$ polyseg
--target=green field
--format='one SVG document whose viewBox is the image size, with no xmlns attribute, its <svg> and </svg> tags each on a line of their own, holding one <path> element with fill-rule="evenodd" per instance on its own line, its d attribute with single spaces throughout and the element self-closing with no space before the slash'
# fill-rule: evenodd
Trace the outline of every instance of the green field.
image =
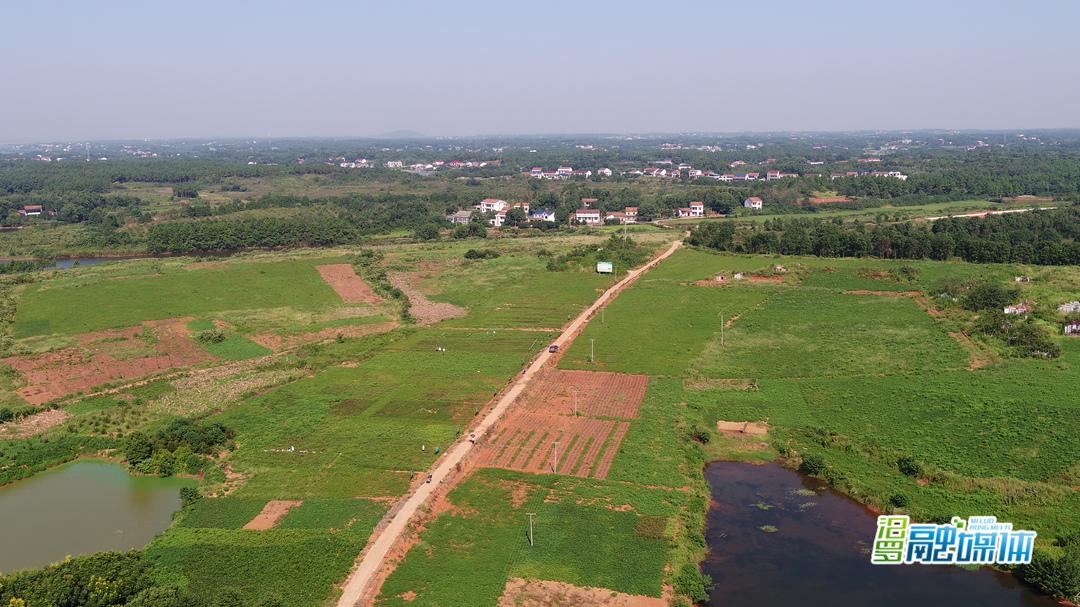
<svg viewBox="0 0 1080 607">
<path fill-rule="evenodd" d="M 640 488 L 620 483 L 593 481 L 553 475 L 529 475 L 500 470 L 480 470 L 449 495 L 455 509 L 439 517 L 424 533 L 406 559 L 384 583 L 378 606 L 428 605 L 494 605 L 509 577 L 562 581 L 582 586 L 606 588 L 638 595 L 660 596 L 664 566 L 671 541 L 668 530 L 684 499 L 680 492 Z M 528 545 L 528 512 L 534 512 L 534 545 Z M 403 597 L 408 591 L 418 595 L 409 601 Z"/>
<path fill-rule="evenodd" d="M 81 272 L 70 277 L 62 276 L 49 282 L 30 285 L 20 299 L 12 335 L 17 338 L 49 334 L 75 334 L 110 328 L 132 326 L 141 321 L 189 316 L 207 316 L 216 312 L 286 307 L 302 310 L 312 310 L 340 304 L 340 299 L 313 268 L 317 264 L 341 261 L 322 259 L 267 262 L 228 262 L 221 267 L 190 269 L 180 264 L 164 262 L 152 263 L 142 262 L 131 269 L 146 269 L 142 274 L 132 272 L 126 275 L 104 276 L 98 272 Z"/>
</svg>

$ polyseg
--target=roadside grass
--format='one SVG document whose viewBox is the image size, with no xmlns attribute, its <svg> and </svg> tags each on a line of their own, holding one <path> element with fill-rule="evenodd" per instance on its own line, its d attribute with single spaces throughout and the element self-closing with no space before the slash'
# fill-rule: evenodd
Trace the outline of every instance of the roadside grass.
<svg viewBox="0 0 1080 607">
<path fill-rule="evenodd" d="M 12 335 L 17 338 L 48 334 L 73 334 L 134 325 L 143 320 L 190 316 L 207 316 L 219 311 L 248 310 L 286 306 L 302 309 L 313 309 L 340 302 L 336 294 L 321 278 L 313 266 L 330 260 L 292 259 L 284 261 L 252 262 L 234 262 L 211 268 L 187 269 L 174 263 L 134 264 L 132 268 L 145 268 L 143 275 L 119 276 L 103 279 L 104 272 L 77 273 L 29 286 L 21 296 Z"/>
<path fill-rule="evenodd" d="M 772 290 L 768 288 L 732 287 L 703 287 L 685 284 L 649 274 L 609 304 L 604 312 L 593 319 L 566 352 L 559 364 L 560 368 L 611 371 L 680 377 L 687 361 L 698 356 L 710 338 L 720 331 L 721 315 L 727 320 L 763 302 Z M 595 360 L 590 361 L 591 351 L 595 351 Z"/>
<path fill-rule="evenodd" d="M 639 595 L 660 596 L 665 564 L 672 539 L 664 533 L 651 532 L 657 525 L 642 525 L 643 518 L 662 517 L 661 529 L 678 513 L 683 500 L 682 493 L 637 487 L 622 483 L 549 475 L 532 475 L 503 470 L 481 469 L 449 494 L 454 507 L 428 524 L 417 543 L 383 585 L 377 605 L 495 605 L 508 577 L 561 581 L 582 586 L 599 587 Z M 529 545 L 527 512 L 534 512 L 534 546 Z M 404 597 L 407 592 L 416 593 L 409 601 Z"/>
</svg>

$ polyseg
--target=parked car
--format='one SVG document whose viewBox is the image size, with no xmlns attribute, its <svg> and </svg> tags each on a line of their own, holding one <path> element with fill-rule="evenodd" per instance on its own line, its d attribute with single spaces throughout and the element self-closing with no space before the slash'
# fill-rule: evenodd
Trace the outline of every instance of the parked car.
<svg viewBox="0 0 1080 607">
<path fill-rule="evenodd" d="M 551 344 L 548 348 L 548 352 L 551 353 L 556 353 L 558 350 L 559 346 L 555 344 Z"/>
</svg>

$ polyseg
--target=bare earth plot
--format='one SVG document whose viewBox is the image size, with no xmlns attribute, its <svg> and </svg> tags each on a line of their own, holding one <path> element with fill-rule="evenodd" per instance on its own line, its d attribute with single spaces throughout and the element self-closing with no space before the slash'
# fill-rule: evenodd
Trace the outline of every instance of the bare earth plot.
<svg viewBox="0 0 1080 607">
<path fill-rule="evenodd" d="M 325 282 L 335 290 L 345 303 L 363 303 L 376 304 L 383 301 L 364 280 L 357 275 L 350 264 L 327 264 L 315 267 Z"/>
<path fill-rule="evenodd" d="M 484 437 L 476 457 L 477 465 L 533 472 L 555 472 L 585 477 L 605 478 L 629 426 L 629 422 L 611 418 L 636 419 L 647 386 L 648 376 L 600 372 L 559 370 L 555 368 L 538 377 L 503 421 Z"/>
<path fill-rule="evenodd" d="M 61 397 L 115 381 L 131 379 L 169 369 L 187 367 L 214 359 L 191 339 L 186 325 L 192 318 L 175 318 L 166 320 L 146 321 L 137 326 L 83 334 L 76 337 L 78 345 L 35 356 L 16 356 L 0 359 L 0 363 L 9 365 L 22 375 L 27 384 L 16 392 L 30 404 L 43 404 Z"/>
<path fill-rule="evenodd" d="M 503 595 L 499 598 L 498 607 L 667 607 L 668 603 L 666 599 L 631 595 L 600 588 L 589 588 L 553 581 L 525 580 L 518 578 L 508 579 Z"/>
<path fill-rule="evenodd" d="M 251 530 L 266 530 L 275 527 L 288 513 L 292 509 L 301 505 L 303 500 L 270 500 L 263 508 L 252 520 L 245 524 L 244 529 Z"/>
<path fill-rule="evenodd" d="M 393 273 L 388 276 L 391 284 L 402 291 L 408 297 L 411 307 L 410 312 L 421 325 L 430 325 L 440 321 L 465 315 L 467 311 L 461 307 L 448 303 L 432 301 L 418 288 L 414 285 L 415 277 L 405 273 Z"/>
</svg>

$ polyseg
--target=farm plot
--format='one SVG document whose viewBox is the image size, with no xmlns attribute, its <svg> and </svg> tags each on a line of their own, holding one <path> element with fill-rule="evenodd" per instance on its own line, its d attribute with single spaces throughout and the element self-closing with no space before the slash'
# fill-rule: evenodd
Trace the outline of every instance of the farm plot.
<svg viewBox="0 0 1080 607">
<path fill-rule="evenodd" d="M 648 385 L 648 376 L 631 374 L 554 369 L 536 378 L 524 398 L 524 405 L 527 409 L 562 415 L 583 415 L 597 417 L 635 418 Z"/>
<path fill-rule="evenodd" d="M 219 266 L 190 268 L 177 262 L 162 261 L 109 264 L 109 268 L 87 268 L 30 286 L 20 297 L 12 334 L 16 338 L 53 334 L 69 335 L 128 326 L 141 321 L 188 316 L 213 317 L 215 312 L 289 307 L 300 310 L 318 310 L 341 304 L 340 299 L 314 268 L 327 260 L 303 259 L 278 261 L 230 261 Z"/>
<path fill-rule="evenodd" d="M 556 472 L 584 477 L 605 478 L 621 442 L 629 427 L 629 423 L 583 417 L 574 417 L 517 411 L 506 418 L 481 447 L 476 461 L 479 465 L 540 473 Z"/>
<path fill-rule="evenodd" d="M 76 337 L 78 345 L 37 356 L 14 356 L 0 360 L 15 369 L 24 377 L 26 384 L 16 392 L 30 404 L 42 404 L 60 397 L 114 381 L 130 379 L 168 369 L 186 367 L 214 359 L 211 355 L 191 341 L 187 324 L 191 318 L 179 318 L 145 322 L 138 326 L 85 334 Z"/>
<path fill-rule="evenodd" d="M 584 477 L 605 478 L 630 426 L 629 422 L 610 418 L 636 419 L 648 382 L 648 376 L 597 372 L 552 370 L 535 379 L 510 414 L 482 442 L 477 460 L 479 465 L 531 472 L 556 472 Z"/>
<path fill-rule="evenodd" d="M 376 304 L 383 301 L 362 278 L 357 275 L 351 264 L 330 264 L 315 266 L 322 278 L 329 284 L 345 303 L 363 303 Z"/>
</svg>

